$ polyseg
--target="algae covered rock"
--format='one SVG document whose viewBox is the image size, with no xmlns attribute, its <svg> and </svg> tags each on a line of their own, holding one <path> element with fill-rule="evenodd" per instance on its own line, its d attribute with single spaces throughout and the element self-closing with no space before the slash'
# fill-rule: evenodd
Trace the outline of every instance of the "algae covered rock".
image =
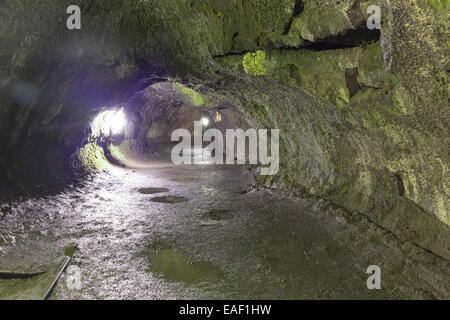
<svg viewBox="0 0 450 320">
<path fill-rule="evenodd" d="M 293 21 L 289 36 L 293 37 L 292 33 L 300 35 L 302 39 L 312 42 L 341 34 L 352 27 L 350 21 L 344 11 L 336 8 L 323 6 L 316 7 L 311 4 L 311 6 L 308 1 L 304 10 L 300 16 L 299 16 Z"/>
<path fill-rule="evenodd" d="M 366 87 L 383 88 L 392 88 L 395 83 L 395 76 L 387 70 L 384 61 L 381 47 L 380 42 L 376 42 L 368 45 L 360 61 L 359 66 L 358 81 L 361 85 Z"/>
<path fill-rule="evenodd" d="M 259 75 L 264 75 L 267 73 L 266 66 L 266 54 L 263 50 L 259 50 L 253 53 L 251 52 L 244 55 L 242 63 L 244 70 L 248 73 L 256 76 Z"/>
</svg>

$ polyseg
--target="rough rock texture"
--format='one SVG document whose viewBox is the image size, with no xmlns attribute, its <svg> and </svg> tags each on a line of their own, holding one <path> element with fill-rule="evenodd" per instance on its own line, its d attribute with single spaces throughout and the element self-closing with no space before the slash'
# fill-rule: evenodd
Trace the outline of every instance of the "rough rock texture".
<svg viewBox="0 0 450 320">
<path fill-rule="evenodd" d="M 448 43 L 448 27 L 440 21 L 449 15 L 442 2 L 428 3 L 423 1 L 413 3 L 412 8 L 403 2 L 391 6 L 384 2 L 385 16 L 391 20 L 384 23 L 381 43 L 364 44 L 355 48 L 314 52 L 306 50 L 293 51 L 279 50 L 268 51 L 266 62 L 267 74 L 281 82 L 300 87 L 312 95 L 327 99 L 343 112 L 338 116 L 348 130 L 339 130 L 340 142 L 332 142 L 340 158 L 331 166 L 318 169 L 309 163 L 312 159 L 324 159 L 323 155 L 305 156 L 299 163 L 306 161 L 307 174 L 302 174 L 291 154 L 300 152 L 294 147 L 287 147 L 289 163 L 284 168 L 285 178 L 280 175 L 273 179 L 276 183 L 299 184 L 309 192 L 328 198 L 344 207 L 365 213 L 374 221 L 387 229 L 392 230 L 402 239 L 411 239 L 448 257 L 449 251 L 448 228 L 437 221 L 430 214 L 445 224 L 450 225 L 449 209 L 448 166 L 449 161 L 448 102 L 448 48 L 441 43 Z M 218 59 L 219 63 L 241 72 L 238 55 Z M 352 99 L 346 71 L 356 68 L 358 72 Z M 271 122 L 288 132 L 293 130 L 295 125 L 287 126 L 284 121 Z M 309 142 L 300 140 L 297 146 L 303 147 Z M 333 152 L 332 148 L 326 145 L 325 150 Z M 295 136 L 288 140 L 299 141 Z M 281 113 L 290 114 L 282 109 Z M 270 114 L 277 111 L 264 112 Z M 266 102 L 259 103 L 268 106 Z"/>
<path fill-rule="evenodd" d="M 102 107 L 126 101 L 133 94 L 165 76 L 170 76 L 215 99 L 228 101 L 245 113 L 254 127 L 281 128 L 281 173 L 260 182 L 267 185 L 299 189 L 365 215 L 403 240 L 409 240 L 439 255 L 450 258 L 449 204 L 448 59 L 448 2 L 436 0 L 379 1 L 383 8 L 381 35 L 363 30 L 366 18 L 365 9 L 373 1 L 296 1 L 292 0 L 228 1 L 217 0 L 77 1 L 82 9 L 82 30 L 70 31 L 65 27 L 65 11 L 70 1 L 42 1 L 7 0 L 0 3 L 0 140 L 0 177 L 2 184 L 36 185 L 49 178 L 61 177 L 70 171 L 69 160 L 85 138 L 89 120 Z M 242 62 L 247 53 L 260 53 L 250 57 L 247 71 Z"/>
</svg>

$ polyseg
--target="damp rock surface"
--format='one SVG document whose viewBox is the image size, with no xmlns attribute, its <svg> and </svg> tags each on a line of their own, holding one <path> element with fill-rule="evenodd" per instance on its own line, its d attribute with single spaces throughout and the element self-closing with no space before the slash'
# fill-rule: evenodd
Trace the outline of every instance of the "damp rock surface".
<svg viewBox="0 0 450 320">
<path fill-rule="evenodd" d="M 195 178 L 187 177 L 184 177 L 180 178 L 172 178 L 171 180 L 176 182 L 183 183 L 190 183 L 196 181 L 196 179 Z"/>
<path fill-rule="evenodd" d="M 265 186 L 293 188 L 330 200 L 351 211 L 360 212 L 404 241 L 412 242 L 446 259 L 450 258 L 448 174 L 449 152 L 441 145 L 448 145 L 449 54 L 444 35 L 448 34 L 449 1 L 431 0 L 403 1 L 385 0 L 380 2 L 382 18 L 381 30 L 365 29 L 370 1 L 350 0 L 285 0 L 238 1 L 196 0 L 187 5 L 185 1 L 148 1 L 122 0 L 120 6 L 102 1 L 91 1 L 83 9 L 83 32 L 71 32 L 61 27 L 62 16 L 67 8 L 65 2 L 51 1 L 4 0 L 0 7 L 1 29 L 0 72 L 3 76 L 0 91 L 0 192 L 9 197 L 14 193 L 40 194 L 43 189 L 65 188 L 75 178 L 105 164 L 94 143 L 87 143 L 80 151 L 77 163 L 71 168 L 75 146 L 84 144 L 86 127 L 99 105 L 123 103 L 135 119 L 158 121 L 173 105 L 154 92 L 162 92 L 170 98 L 177 96 L 190 108 L 210 108 L 223 101 L 237 109 L 256 128 L 280 128 L 283 145 L 279 176 L 259 178 Z M 160 106 L 141 113 L 135 108 L 142 101 Z M 402 196 L 395 192 L 397 175 L 401 176 L 404 186 Z M 181 78 L 175 89 L 165 79 Z M 136 133 L 140 138 L 149 132 L 136 126 Z M 356 68 L 359 72 L 346 75 L 346 71 Z"/>
<path fill-rule="evenodd" d="M 229 210 L 213 210 L 209 212 L 208 212 L 203 215 L 203 218 L 211 220 L 220 221 L 228 221 L 233 219 L 234 217 L 233 213 Z"/>
<path fill-rule="evenodd" d="M 248 171 L 242 166 L 187 166 L 165 168 L 133 169 L 117 168 L 108 173 L 100 173 L 83 185 L 67 189 L 61 193 L 43 198 L 32 198 L 9 203 L 0 220 L 0 232 L 5 241 L 0 246 L 0 269 L 28 272 L 58 270 L 64 260 L 64 247 L 78 243 L 78 249 L 74 251 L 71 265 L 79 267 L 80 289 L 69 286 L 75 274 L 65 271 L 49 299 L 298 299 L 449 298 L 449 292 L 445 285 L 449 282 L 448 262 L 410 243 L 400 241 L 390 233 L 369 221 L 363 215 L 351 214 L 326 202 L 315 199 L 297 198 L 289 193 L 262 189 L 240 194 L 243 189 L 251 189 L 249 179 L 246 186 L 241 184 Z M 0 282 L 0 298 L 38 298 L 52 278 L 42 275 L 26 279 L 13 279 Z M 175 194 L 191 200 L 175 205 L 167 205 L 152 202 L 135 190 L 150 183 L 156 187 L 166 187 Z M 382 290 L 367 290 L 367 267 L 374 264 L 382 266 Z M 175 177 L 199 177 L 195 182 L 183 183 L 171 181 Z M 215 222 L 207 225 L 201 221 Z"/>
<path fill-rule="evenodd" d="M 154 197 L 149 201 L 161 203 L 167 203 L 169 204 L 186 202 L 189 200 L 187 198 L 180 196 L 163 196 L 159 197 Z"/>
</svg>

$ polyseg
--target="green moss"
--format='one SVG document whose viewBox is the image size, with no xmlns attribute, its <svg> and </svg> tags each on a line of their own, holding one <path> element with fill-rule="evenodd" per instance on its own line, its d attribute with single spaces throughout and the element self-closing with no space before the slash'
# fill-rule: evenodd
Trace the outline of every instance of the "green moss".
<svg viewBox="0 0 450 320">
<path fill-rule="evenodd" d="M 230 56 L 219 57 L 215 59 L 218 63 L 229 69 L 244 73 L 245 71 L 244 67 L 243 66 L 243 55 L 228 55 Z"/>
<path fill-rule="evenodd" d="M 185 102 L 190 105 L 195 107 L 204 106 L 214 107 L 217 104 L 212 99 L 205 95 L 199 93 L 194 90 L 183 85 L 177 82 L 173 82 L 173 84 L 176 89 L 183 97 Z"/>
<path fill-rule="evenodd" d="M 352 187 L 352 184 L 351 183 L 348 183 L 344 184 L 341 188 L 339 193 L 344 196 L 347 192 L 351 191 Z"/>
<path fill-rule="evenodd" d="M 436 13 L 440 15 L 444 15 L 449 13 L 450 0 L 426 0 L 427 3 L 434 9 Z"/>
<path fill-rule="evenodd" d="M 359 64 L 358 75 L 358 82 L 362 85 L 367 87 L 382 88 L 393 88 L 396 82 L 394 75 L 387 71 L 384 65 L 384 60 L 382 50 L 379 42 L 375 42 L 367 44 L 366 49 Z"/>
<path fill-rule="evenodd" d="M 99 146 L 96 142 L 92 142 L 85 145 L 79 150 L 78 154 L 78 158 L 85 170 L 91 172 L 99 170 L 106 170 L 112 167 L 106 158 L 104 152 L 103 148 Z"/>
<path fill-rule="evenodd" d="M 392 94 L 391 101 L 393 103 L 389 104 L 383 104 L 381 105 L 384 111 L 391 116 L 397 117 L 401 116 L 401 112 L 402 108 L 398 98 L 395 94 Z"/>
<path fill-rule="evenodd" d="M 257 50 L 256 52 L 252 52 L 245 54 L 244 58 L 242 63 L 245 71 L 250 74 L 257 76 L 265 75 L 267 74 L 266 65 L 266 54 L 265 52 L 261 50 Z"/>
<path fill-rule="evenodd" d="M 337 87 L 333 94 L 331 96 L 331 101 L 335 104 L 338 109 L 342 110 L 346 107 L 350 100 L 350 96 L 349 91 L 346 87 Z"/>
<path fill-rule="evenodd" d="M 364 49 L 359 48 L 351 48 L 353 49 L 334 50 L 315 52 L 307 50 L 291 51 L 270 51 L 267 65 L 268 75 L 272 76 L 280 82 L 298 86 L 310 94 L 324 98 L 332 103 L 341 110 L 350 102 L 350 97 L 345 78 L 345 69 L 357 67 L 357 63 Z"/>
<path fill-rule="evenodd" d="M 132 153 L 132 149 L 130 140 L 125 140 L 120 143 L 121 144 L 116 146 L 111 144 L 109 147 L 109 150 L 113 158 L 121 162 L 125 160 L 125 154 L 130 154 Z"/>
<path fill-rule="evenodd" d="M 0 300 L 40 300 L 42 299 L 52 283 L 52 282 L 56 275 L 56 273 L 52 272 L 46 272 L 46 273 L 23 279 L 7 279 L 9 280 L 0 279 Z"/>
<path fill-rule="evenodd" d="M 436 67 L 435 68 L 434 66 L 432 71 L 437 83 L 437 88 L 440 98 L 444 99 L 448 99 L 448 98 L 450 94 L 450 83 L 449 78 L 447 72 Z"/>
<path fill-rule="evenodd" d="M 370 131 L 379 134 L 387 135 L 389 130 L 387 124 L 390 123 L 401 116 L 402 112 L 401 102 L 400 102 L 395 94 L 395 90 L 386 92 L 385 90 L 369 88 L 362 90 L 355 95 L 345 112 L 346 118 L 352 122 L 361 123 L 366 129 L 370 129 Z"/>
<path fill-rule="evenodd" d="M 250 115 L 256 120 L 260 123 L 263 123 L 267 121 L 268 120 L 268 116 L 267 111 L 264 106 L 256 104 L 251 104 L 247 105 L 246 106 L 246 112 Z"/>
<path fill-rule="evenodd" d="M 254 75 L 267 75 L 282 83 L 298 86 L 310 94 L 324 98 L 332 103 L 340 110 L 344 110 L 351 100 L 345 76 L 346 69 L 358 68 L 358 81 L 362 86 L 386 90 L 392 89 L 396 83 L 395 77 L 389 72 L 385 70 L 383 56 L 379 42 L 367 42 L 364 47 L 316 52 L 308 50 L 300 50 L 296 51 L 282 50 L 259 51 L 241 56 L 224 57 L 216 60 L 224 65 L 237 71 L 243 71 L 237 64 L 240 60 L 246 71 Z"/>
<path fill-rule="evenodd" d="M 363 193 L 355 193 L 352 198 L 352 202 L 355 207 L 355 208 L 360 209 L 363 203 L 365 197 Z"/>
<path fill-rule="evenodd" d="M 72 257 L 76 250 L 76 245 L 72 243 L 73 244 L 70 244 L 66 246 L 65 246 L 64 250 L 64 254 L 65 256 L 69 256 Z"/>
<path fill-rule="evenodd" d="M 346 30 L 351 28 L 352 26 L 345 13 L 343 10 L 332 8 L 325 6 L 314 6 L 307 4 L 304 9 L 301 15 L 294 19 L 291 29 L 288 35 L 292 39 L 296 35 L 300 35 L 304 40 L 313 41 L 337 35 L 342 33 Z"/>
</svg>

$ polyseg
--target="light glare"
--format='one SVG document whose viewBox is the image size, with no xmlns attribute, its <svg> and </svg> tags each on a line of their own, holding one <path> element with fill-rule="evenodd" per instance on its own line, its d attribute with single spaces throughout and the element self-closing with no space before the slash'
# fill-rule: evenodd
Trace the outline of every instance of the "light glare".
<svg viewBox="0 0 450 320">
<path fill-rule="evenodd" d="M 122 108 L 118 110 L 107 110 L 100 113 L 96 116 L 91 125 L 92 131 L 93 136 L 97 137 L 102 135 L 107 136 L 120 134 L 124 129 L 126 125 L 127 121 L 125 114 Z"/>
<path fill-rule="evenodd" d="M 117 134 L 121 133 L 125 126 L 126 120 L 125 115 L 123 111 L 123 109 L 121 109 L 111 116 L 110 121 L 110 129 L 112 134 Z"/>
</svg>

